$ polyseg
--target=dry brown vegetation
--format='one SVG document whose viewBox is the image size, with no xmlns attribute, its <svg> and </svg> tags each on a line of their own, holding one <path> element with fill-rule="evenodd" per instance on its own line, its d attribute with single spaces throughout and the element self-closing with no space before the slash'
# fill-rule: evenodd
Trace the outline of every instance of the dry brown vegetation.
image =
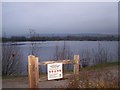
<svg viewBox="0 0 120 90">
<path fill-rule="evenodd" d="M 85 70 L 80 72 L 79 77 L 78 79 L 74 79 L 74 77 L 71 77 L 71 79 L 69 79 L 69 83 L 67 87 L 67 88 L 64 89 L 71 88 L 79 88 L 77 89 L 82 88 L 119 88 L 118 81 L 119 81 L 118 78 L 119 80 L 118 75 L 118 71 L 117 67 L 115 66 L 113 67 L 109 67 L 109 70 L 108 68 L 106 68 L 102 70 Z M 116 68 L 117 69 L 113 69 L 112 71 L 112 68 Z M 110 69 L 111 68 L 111 71 Z"/>
</svg>

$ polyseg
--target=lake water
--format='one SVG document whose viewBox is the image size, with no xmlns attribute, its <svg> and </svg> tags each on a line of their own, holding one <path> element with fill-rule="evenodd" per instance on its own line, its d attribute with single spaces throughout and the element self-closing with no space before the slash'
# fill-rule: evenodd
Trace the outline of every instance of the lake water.
<svg viewBox="0 0 120 90">
<path fill-rule="evenodd" d="M 93 65 L 95 61 L 100 55 L 106 57 L 107 57 L 108 61 L 107 59 L 108 62 L 115 61 L 119 60 L 118 59 L 118 42 L 116 41 L 64 41 L 66 42 L 62 41 L 47 41 L 43 42 L 41 41 L 39 42 L 32 42 L 36 44 L 32 44 L 34 45 L 32 46 L 31 42 L 17 42 L 18 45 L 14 45 L 15 47 L 19 47 L 20 50 L 22 55 L 21 55 L 22 57 L 20 66 L 22 67 L 21 70 L 22 68 L 22 73 L 20 74 L 27 74 L 27 67 L 28 55 L 32 54 L 31 53 L 31 47 L 35 48 L 34 49 L 33 51 L 34 51 L 37 57 L 39 57 L 39 59 L 42 63 L 42 61 L 53 60 L 57 58 L 57 54 L 67 53 L 66 56 L 66 57 L 71 59 L 74 57 L 72 56 L 76 54 L 80 55 L 80 59 L 82 63 L 82 60 L 86 58 L 87 59 L 89 59 L 89 65 Z M 42 68 L 44 73 L 46 70 L 46 68 Z M 58 56 L 58 58 L 61 58 L 61 56 Z M 80 64 L 82 64 L 81 62 Z"/>
</svg>

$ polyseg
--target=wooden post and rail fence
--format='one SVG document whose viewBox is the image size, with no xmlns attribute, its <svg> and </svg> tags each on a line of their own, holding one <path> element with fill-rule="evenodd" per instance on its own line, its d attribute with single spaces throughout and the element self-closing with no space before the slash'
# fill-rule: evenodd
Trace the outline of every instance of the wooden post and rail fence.
<svg viewBox="0 0 120 90">
<path fill-rule="evenodd" d="M 29 88 L 38 88 L 39 78 L 40 77 L 39 72 L 39 65 L 45 65 L 55 63 L 69 64 L 73 64 L 74 66 L 73 73 L 76 79 L 77 77 L 78 79 L 79 71 L 79 61 L 80 63 L 79 55 L 74 55 L 74 59 L 72 60 L 64 60 L 52 61 L 38 62 L 38 57 L 32 56 L 34 55 L 29 55 L 28 58 L 28 78 Z"/>
</svg>

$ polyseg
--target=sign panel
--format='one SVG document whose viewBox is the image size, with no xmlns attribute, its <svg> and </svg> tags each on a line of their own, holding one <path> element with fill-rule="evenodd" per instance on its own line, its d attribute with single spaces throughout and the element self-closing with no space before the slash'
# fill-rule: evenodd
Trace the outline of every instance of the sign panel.
<svg viewBox="0 0 120 90">
<path fill-rule="evenodd" d="M 47 68 L 48 76 L 48 80 L 58 79 L 63 78 L 62 64 L 63 63 L 54 63 L 52 64 L 47 64 Z"/>
</svg>

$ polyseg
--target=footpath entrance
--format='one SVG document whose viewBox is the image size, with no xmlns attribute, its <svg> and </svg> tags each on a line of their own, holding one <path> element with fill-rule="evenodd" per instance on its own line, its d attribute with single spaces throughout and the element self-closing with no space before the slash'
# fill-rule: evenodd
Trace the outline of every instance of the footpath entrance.
<svg viewBox="0 0 120 90">
<path fill-rule="evenodd" d="M 74 55 L 74 56 L 73 60 L 64 60 L 52 61 L 38 62 L 38 57 L 32 56 L 34 55 L 29 55 L 28 58 L 28 76 L 29 88 L 38 88 L 39 78 L 40 80 L 39 70 L 39 66 L 42 65 L 47 65 L 48 66 L 47 70 L 48 68 L 48 74 L 47 72 L 48 76 L 48 80 L 62 78 L 64 77 L 62 75 L 63 71 L 61 71 L 63 67 L 62 68 L 62 64 L 73 64 L 74 68 L 73 69 L 73 73 L 75 78 L 78 78 L 79 74 L 79 64 L 80 60 L 79 55 Z M 51 73 L 55 73 L 53 72 L 57 73 L 55 72 L 60 72 L 56 74 L 57 75 L 53 74 L 49 74 Z M 53 68 L 56 67 L 54 68 L 58 67 L 57 68 L 56 70 L 53 69 L 52 71 L 51 67 Z M 60 76 L 61 77 L 58 76 L 59 74 Z M 54 76 L 56 77 L 53 77 Z"/>
</svg>

